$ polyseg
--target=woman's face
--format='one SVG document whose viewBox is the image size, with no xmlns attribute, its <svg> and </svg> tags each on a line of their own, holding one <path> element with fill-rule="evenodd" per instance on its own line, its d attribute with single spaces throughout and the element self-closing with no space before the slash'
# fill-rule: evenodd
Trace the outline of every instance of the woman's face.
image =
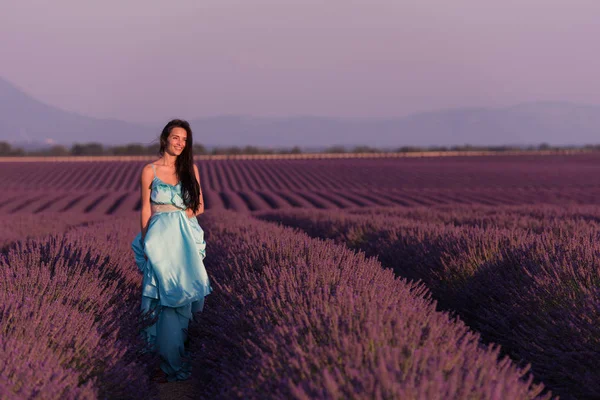
<svg viewBox="0 0 600 400">
<path fill-rule="evenodd" d="M 186 144 L 187 134 L 186 129 L 179 127 L 174 127 L 171 131 L 167 139 L 166 151 L 175 156 L 179 155 L 183 150 Z"/>
</svg>

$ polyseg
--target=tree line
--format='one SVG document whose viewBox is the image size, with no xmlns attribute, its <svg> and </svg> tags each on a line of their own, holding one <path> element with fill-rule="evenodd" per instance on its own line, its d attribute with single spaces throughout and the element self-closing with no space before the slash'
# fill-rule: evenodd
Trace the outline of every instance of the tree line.
<svg viewBox="0 0 600 400">
<path fill-rule="evenodd" d="M 194 155 L 279 154 L 324 153 L 375 153 L 396 152 L 405 153 L 416 152 L 477 151 L 489 151 L 496 152 L 519 151 L 562 150 L 569 149 L 600 150 L 600 144 L 590 144 L 582 146 L 552 146 L 546 143 L 542 143 L 538 145 L 520 146 L 479 146 L 471 145 L 441 146 L 402 146 L 395 148 L 382 149 L 368 146 L 349 146 L 338 145 L 326 147 L 319 151 L 308 151 L 297 146 L 289 148 L 269 148 L 254 146 L 230 146 L 207 148 L 200 143 L 193 146 Z M 16 147 L 5 141 L 0 141 L 0 156 L 94 156 L 109 155 L 113 156 L 124 155 L 157 155 L 159 150 L 159 144 L 146 145 L 138 144 L 131 144 L 116 146 L 107 146 L 100 143 L 76 143 L 69 147 L 61 145 L 56 145 L 42 149 L 32 150 L 26 150 Z"/>
</svg>

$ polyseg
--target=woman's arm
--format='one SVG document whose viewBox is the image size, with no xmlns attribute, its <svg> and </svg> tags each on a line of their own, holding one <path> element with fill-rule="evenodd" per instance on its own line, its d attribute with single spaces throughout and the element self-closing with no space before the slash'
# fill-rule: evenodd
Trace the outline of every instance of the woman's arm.
<svg viewBox="0 0 600 400">
<path fill-rule="evenodd" d="M 141 210 L 140 217 L 141 229 L 142 241 L 144 240 L 147 230 L 149 220 L 151 216 L 150 193 L 151 195 L 151 184 L 153 177 L 152 165 L 148 164 L 142 170 L 140 179 L 141 201 Z"/>
<path fill-rule="evenodd" d="M 197 181 L 198 181 L 200 190 L 199 195 L 200 206 L 197 212 L 192 212 L 194 211 L 188 208 L 186 211 L 188 217 L 191 218 L 200 214 L 204 213 L 204 204 L 202 190 L 200 182 L 199 172 L 198 167 L 194 164 L 193 166 Z"/>
</svg>

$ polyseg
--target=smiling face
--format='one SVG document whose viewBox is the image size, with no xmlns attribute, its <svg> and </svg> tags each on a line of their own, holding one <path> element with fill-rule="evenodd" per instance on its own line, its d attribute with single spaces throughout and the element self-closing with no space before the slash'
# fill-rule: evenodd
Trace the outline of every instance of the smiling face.
<svg viewBox="0 0 600 400">
<path fill-rule="evenodd" d="M 185 129 L 180 127 L 174 127 L 171 131 L 167 139 L 166 151 L 171 154 L 176 156 L 181 154 L 186 145 L 187 133 Z"/>
</svg>

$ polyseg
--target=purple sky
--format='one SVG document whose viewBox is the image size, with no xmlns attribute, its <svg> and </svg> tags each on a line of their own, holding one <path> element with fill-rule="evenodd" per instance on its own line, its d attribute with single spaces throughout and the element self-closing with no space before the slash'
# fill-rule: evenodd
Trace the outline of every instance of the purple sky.
<svg viewBox="0 0 600 400">
<path fill-rule="evenodd" d="M 189 118 L 226 114 L 277 116 L 302 114 L 353 117 L 402 116 L 413 112 L 463 106 L 500 106 L 534 100 L 559 100 L 600 104 L 600 53 L 595 49 L 600 32 L 600 1 L 596 0 L 349 0 L 174 0 L 107 0 L 90 2 L 78 0 L 0 0 L 0 75 L 43 102 L 83 114 L 143 122 L 161 121 L 174 115 Z"/>
</svg>

